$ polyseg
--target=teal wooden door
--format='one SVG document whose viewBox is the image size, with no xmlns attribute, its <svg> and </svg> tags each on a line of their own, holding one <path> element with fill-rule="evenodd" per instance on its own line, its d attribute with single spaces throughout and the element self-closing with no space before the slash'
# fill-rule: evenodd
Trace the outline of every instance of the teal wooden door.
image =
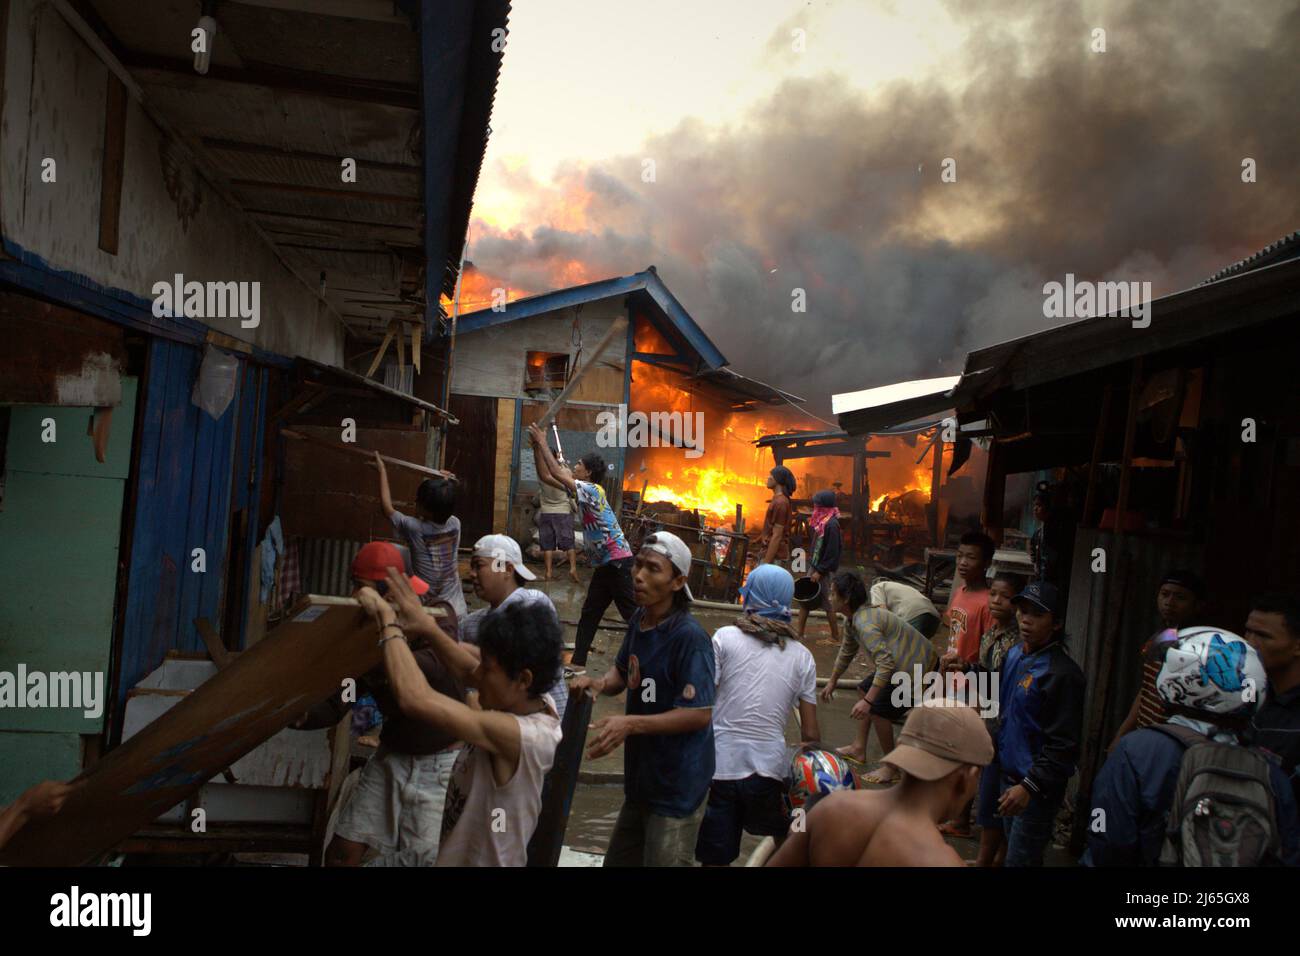
<svg viewBox="0 0 1300 956">
<path fill-rule="evenodd" d="M 0 518 L 0 680 L 15 680 L 21 664 L 27 672 L 90 674 L 89 692 L 99 686 L 98 713 L 88 717 L 84 708 L 30 707 L 0 706 L 0 805 L 8 802 L 30 784 L 46 778 L 66 779 L 81 771 L 80 735 L 100 732 L 110 703 L 108 686 L 123 500 L 130 467 L 137 379 L 122 378 L 122 404 L 114 409 L 105 463 L 97 463 L 87 428 L 93 410 L 79 407 L 11 406 L 5 462 L 4 498 Z M 54 419 L 56 441 L 42 441 L 45 419 Z"/>
</svg>

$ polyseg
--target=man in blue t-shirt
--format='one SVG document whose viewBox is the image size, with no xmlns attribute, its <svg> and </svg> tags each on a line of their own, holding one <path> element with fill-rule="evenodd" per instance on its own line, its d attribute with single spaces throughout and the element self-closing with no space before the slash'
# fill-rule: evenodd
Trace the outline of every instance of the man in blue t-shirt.
<svg viewBox="0 0 1300 956">
<path fill-rule="evenodd" d="M 589 689 L 594 694 L 615 695 L 627 690 L 626 715 L 606 717 L 594 723 L 586 756 L 597 759 L 624 744 L 624 800 L 605 857 L 605 866 L 690 866 L 715 764 L 712 712 L 715 687 L 715 660 L 710 637 L 689 612 L 691 554 L 684 542 L 669 532 L 658 532 L 647 537 L 635 559 L 634 596 L 637 605 L 615 663 L 602 678 L 579 677 L 570 684 L 571 695 Z"/>
</svg>

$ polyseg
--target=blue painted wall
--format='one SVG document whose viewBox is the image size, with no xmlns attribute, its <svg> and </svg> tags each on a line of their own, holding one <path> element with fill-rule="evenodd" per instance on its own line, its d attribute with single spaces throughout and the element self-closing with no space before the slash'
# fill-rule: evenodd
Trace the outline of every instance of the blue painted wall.
<svg viewBox="0 0 1300 956">
<path fill-rule="evenodd" d="M 236 397 L 216 422 L 190 400 L 202 356 L 202 350 L 156 338 L 150 346 L 139 448 L 138 483 L 116 706 L 123 707 L 127 691 L 159 664 L 168 650 L 202 651 L 205 647 L 192 622 L 202 616 L 219 628 L 225 588 L 224 574 L 233 495 L 255 507 L 260 475 L 250 487 L 248 474 L 260 455 L 264 414 L 253 415 L 257 402 L 250 383 L 265 386 L 265 369 L 241 370 Z M 240 422 L 255 433 L 255 447 L 241 446 L 237 471 L 234 458 L 236 436 Z M 194 548 L 206 550 L 206 573 L 192 571 Z"/>
</svg>

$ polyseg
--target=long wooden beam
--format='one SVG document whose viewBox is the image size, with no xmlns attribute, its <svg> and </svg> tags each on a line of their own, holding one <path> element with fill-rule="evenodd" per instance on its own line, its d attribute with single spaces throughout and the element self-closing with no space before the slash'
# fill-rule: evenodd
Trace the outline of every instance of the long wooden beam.
<svg viewBox="0 0 1300 956">
<path fill-rule="evenodd" d="M 201 77 L 194 73 L 192 61 L 128 50 L 119 59 L 144 83 L 157 83 L 192 90 L 206 84 L 209 91 L 219 96 L 219 88 L 209 81 L 217 81 L 257 86 L 284 92 L 378 104 L 416 111 L 420 110 L 420 90 L 389 83 L 301 70 L 263 66 L 240 68 L 211 64 L 207 74 Z"/>
<path fill-rule="evenodd" d="M 281 429 L 281 434 L 287 438 L 304 441 L 319 446 L 373 461 L 374 452 L 344 444 L 330 441 L 289 429 Z M 441 477 L 455 480 L 455 476 L 449 472 L 438 470 L 380 454 L 380 458 L 387 464 L 402 468 L 433 477 Z"/>
</svg>

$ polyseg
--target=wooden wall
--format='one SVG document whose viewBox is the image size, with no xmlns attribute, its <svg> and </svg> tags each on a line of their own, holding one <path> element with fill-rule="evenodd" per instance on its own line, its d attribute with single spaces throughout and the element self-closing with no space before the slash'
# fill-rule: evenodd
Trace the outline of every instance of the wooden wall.
<svg viewBox="0 0 1300 956">
<path fill-rule="evenodd" d="M 509 399 L 498 399 L 493 502 L 493 532 L 498 533 L 507 533 L 508 529 L 510 509 L 511 468 L 514 437 L 516 402 Z"/>
<path fill-rule="evenodd" d="M 363 458 L 302 441 L 285 439 L 285 476 L 281 515 L 284 534 L 318 538 L 341 539 L 364 542 L 377 538 L 393 539 L 392 527 L 381 511 L 377 469 Z M 423 431 L 403 429 L 357 428 L 355 446 L 422 465 L 427 435 Z M 389 465 L 387 470 L 394 507 L 407 513 L 413 513 L 416 491 L 426 475 Z M 296 426 L 293 430 L 339 443 L 341 432 L 338 426 Z"/>
</svg>

